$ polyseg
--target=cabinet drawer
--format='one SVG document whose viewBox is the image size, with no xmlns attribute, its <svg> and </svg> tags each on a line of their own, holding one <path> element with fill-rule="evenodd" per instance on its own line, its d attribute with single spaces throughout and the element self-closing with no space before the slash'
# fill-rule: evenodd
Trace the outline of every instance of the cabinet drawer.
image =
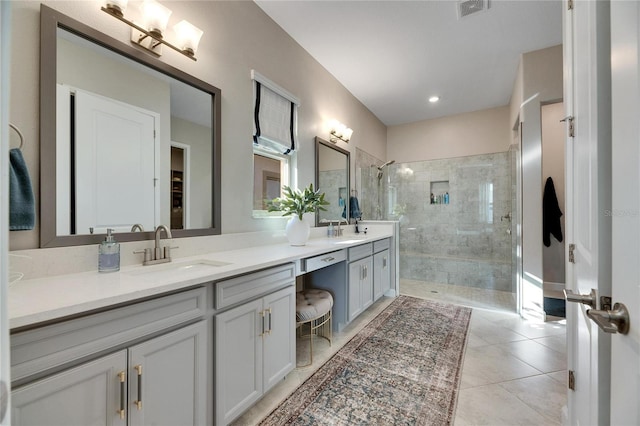
<svg viewBox="0 0 640 426">
<path fill-rule="evenodd" d="M 390 248 L 390 240 L 391 239 L 387 238 L 386 239 L 380 240 L 374 242 L 374 253 L 377 253 L 383 250 Z"/>
<path fill-rule="evenodd" d="M 340 250 L 304 259 L 303 260 L 303 269 L 306 273 L 314 271 L 331 265 L 346 260 L 346 254 L 345 250 Z"/>
<path fill-rule="evenodd" d="M 125 306 L 14 334 L 11 337 L 11 348 L 12 380 L 18 380 L 47 370 L 117 346 L 203 316 L 206 308 L 206 289 L 203 287 L 183 292 Z"/>
<path fill-rule="evenodd" d="M 349 248 L 349 260 L 350 262 L 369 256 L 373 254 L 373 243 L 367 243 L 355 247 Z"/>
<path fill-rule="evenodd" d="M 222 309 L 251 299 L 290 285 L 295 285 L 295 271 L 294 264 L 288 264 L 276 267 L 222 281 L 215 283 L 215 298 L 214 305 L 216 309 Z"/>
</svg>

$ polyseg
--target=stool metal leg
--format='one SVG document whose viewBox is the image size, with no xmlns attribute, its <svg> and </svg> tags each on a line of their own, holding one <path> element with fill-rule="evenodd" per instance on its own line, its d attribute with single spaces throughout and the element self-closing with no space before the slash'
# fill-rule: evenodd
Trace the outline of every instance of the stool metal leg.
<svg viewBox="0 0 640 426">
<path fill-rule="evenodd" d="M 306 367 L 312 365 L 313 361 L 313 340 L 314 336 L 321 337 L 329 341 L 330 347 L 332 344 L 332 313 L 331 310 L 319 317 L 311 320 L 299 323 L 300 331 L 300 337 L 302 338 L 309 337 L 309 343 L 310 352 L 309 356 L 310 360 L 309 364 L 295 365 L 298 367 Z M 309 328 L 309 334 L 304 334 L 303 327 L 308 324 Z"/>
</svg>

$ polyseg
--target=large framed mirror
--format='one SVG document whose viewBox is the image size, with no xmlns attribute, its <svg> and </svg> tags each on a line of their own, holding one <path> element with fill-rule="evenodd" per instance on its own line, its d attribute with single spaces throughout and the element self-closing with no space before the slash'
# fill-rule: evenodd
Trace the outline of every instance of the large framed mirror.
<svg viewBox="0 0 640 426">
<path fill-rule="evenodd" d="M 42 4 L 41 9 L 41 104 L 40 108 L 41 142 L 41 248 L 99 243 L 103 239 L 107 228 L 113 228 L 119 241 L 152 239 L 154 229 L 161 224 L 169 226 L 174 237 L 211 235 L 221 233 L 220 185 L 221 175 L 221 90 L 118 41 Z"/>
<path fill-rule="evenodd" d="M 316 148 L 316 175 L 315 179 L 316 183 L 316 188 L 325 193 L 325 198 L 330 204 L 325 207 L 327 211 L 318 211 L 316 215 L 316 226 L 325 226 L 330 221 L 336 222 L 341 219 L 349 221 L 350 177 L 350 152 L 316 136 L 315 140 Z"/>
</svg>

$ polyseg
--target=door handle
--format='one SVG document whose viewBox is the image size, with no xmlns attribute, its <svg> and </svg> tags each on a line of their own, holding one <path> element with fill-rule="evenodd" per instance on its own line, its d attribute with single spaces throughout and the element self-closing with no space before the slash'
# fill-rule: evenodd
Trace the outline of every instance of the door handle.
<svg viewBox="0 0 640 426">
<path fill-rule="evenodd" d="M 124 371 L 118 373 L 118 377 L 120 385 L 120 406 L 117 412 L 119 415 L 120 419 L 125 419 L 126 413 L 126 387 L 125 389 L 126 383 L 126 374 Z"/>
<path fill-rule="evenodd" d="M 133 402 L 136 406 L 138 410 L 142 410 L 142 365 L 133 366 L 137 373 L 137 381 L 138 399 Z"/>
<path fill-rule="evenodd" d="M 611 333 L 619 333 L 625 335 L 629 332 L 630 323 L 629 312 L 625 305 L 621 303 L 615 303 L 612 310 L 604 310 L 588 309 L 586 312 L 587 316 L 595 322 L 604 332 Z"/>
<path fill-rule="evenodd" d="M 595 289 L 592 289 L 589 295 L 584 295 L 573 293 L 573 290 L 563 289 L 566 301 L 571 302 L 577 303 L 581 303 L 589 306 L 594 309 L 597 307 L 597 298 Z"/>
</svg>

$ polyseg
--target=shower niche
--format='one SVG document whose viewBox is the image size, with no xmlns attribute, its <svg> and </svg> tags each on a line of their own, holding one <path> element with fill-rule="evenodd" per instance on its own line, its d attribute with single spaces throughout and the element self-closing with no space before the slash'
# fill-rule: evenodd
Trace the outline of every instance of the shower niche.
<svg viewBox="0 0 640 426">
<path fill-rule="evenodd" d="M 449 180 L 443 181 L 430 181 L 430 204 L 441 204 L 445 205 L 450 203 L 450 195 Z"/>
</svg>

